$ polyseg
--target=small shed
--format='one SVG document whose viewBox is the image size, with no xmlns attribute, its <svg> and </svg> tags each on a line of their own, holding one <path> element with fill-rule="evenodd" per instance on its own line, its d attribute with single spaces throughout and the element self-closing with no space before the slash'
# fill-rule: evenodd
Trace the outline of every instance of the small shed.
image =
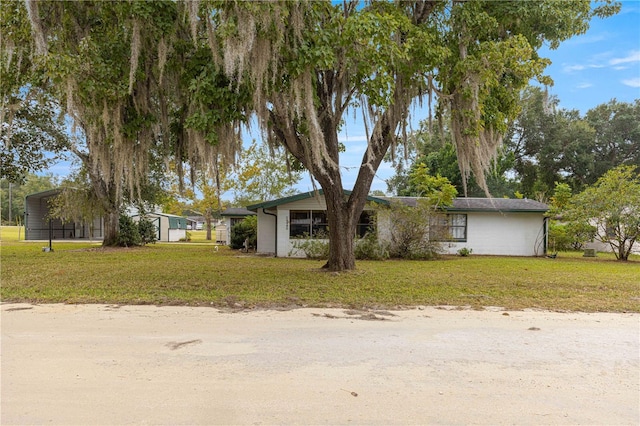
<svg viewBox="0 0 640 426">
<path fill-rule="evenodd" d="M 72 240 L 102 240 L 104 237 L 104 225 L 103 218 L 88 219 L 77 222 L 72 222 L 64 223 L 59 219 L 50 218 L 50 207 L 49 202 L 54 198 L 61 193 L 61 189 L 54 189 L 26 195 L 25 199 L 24 224 L 25 222 L 25 240 L 43 240 L 52 239 L 59 240 L 63 239 Z"/>
<path fill-rule="evenodd" d="M 151 213 L 143 215 L 156 226 L 157 233 L 157 241 L 168 242 L 175 242 L 186 239 L 187 225 L 187 220 L 185 217 L 163 213 Z M 137 214 L 132 216 L 133 221 L 139 221 L 141 216 L 142 215 Z"/>
</svg>

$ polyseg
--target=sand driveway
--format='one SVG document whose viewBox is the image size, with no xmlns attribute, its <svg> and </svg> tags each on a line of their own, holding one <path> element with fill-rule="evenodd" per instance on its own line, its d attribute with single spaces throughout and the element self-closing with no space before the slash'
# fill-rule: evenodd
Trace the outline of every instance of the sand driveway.
<svg viewBox="0 0 640 426">
<path fill-rule="evenodd" d="M 88 305 L 49 305 L 1 304 L 1 424 L 94 425 L 147 424 L 185 425 L 356 424 L 376 425 L 441 424 L 529 424 L 636 425 L 640 423 L 640 315 L 487 310 L 481 311 L 428 308 L 388 312 L 363 312 L 334 309 L 299 309 L 287 311 L 222 312 L 213 308 Z"/>
</svg>

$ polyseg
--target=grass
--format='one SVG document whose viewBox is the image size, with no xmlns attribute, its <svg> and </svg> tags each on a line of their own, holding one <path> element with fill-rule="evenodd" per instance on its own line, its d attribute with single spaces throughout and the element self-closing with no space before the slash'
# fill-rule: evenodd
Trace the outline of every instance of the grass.
<svg viewBox="0 0 640 426">
<path fill-rule="evenodd" d="M 473 307 L 498 306 L 508 309 L 530 308 L 573 311 L 640 312 L 640 260 L 637 256 L 628 262 L 617 262 L 611 254 L 600 254 L 595 258 L 583 258 L 579 253 L 561 253 L 556 259 L 476 256 L 464 257 L 448 257 L 435 261 L 359 261 L 357 271 L 345 273 L 329 273 L 320 270 L 322 262 L 303 259 L 277 259 L 244 254 L 220 246 L 216 252 L 212 243 L 171 244 L 161 243 L 141 248 L 103 249 L 97 244 L 53 241 L 54 252 L 46 253 L 41 250 L 43 244 L 11 241 L 11 230 L 2 227 L 0 236 L 2 240 L 0 297 L 5 302 L 64 303 L 90 303 L 229 306 L 235 308 L 267 307 L 320 306 L 359 308 L 399 308 L 420 305 L 448 305 Z"/>
</svg>

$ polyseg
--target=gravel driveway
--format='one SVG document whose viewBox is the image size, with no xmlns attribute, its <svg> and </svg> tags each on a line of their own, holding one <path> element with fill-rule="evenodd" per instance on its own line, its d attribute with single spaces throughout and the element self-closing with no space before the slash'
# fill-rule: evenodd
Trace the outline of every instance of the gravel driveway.
<svg viewBox="0 0 640 426">
<path fill-rule="evenodd" d="M 96 425 L 146 424 L 186 425 L 349 424 L 383 425 L 434 424 L 576 424 L 639 425 L 640 417 L 640 315 L 487 310 L 478 311 L 443 308 L 424 308 L 394 312 L 348 311 L 337 309 L 299 309 L 287 311 L 222 312 L 213 308 L 90 305 L 48 305 L 1 304 L 1 424 Z"/>
</svg>

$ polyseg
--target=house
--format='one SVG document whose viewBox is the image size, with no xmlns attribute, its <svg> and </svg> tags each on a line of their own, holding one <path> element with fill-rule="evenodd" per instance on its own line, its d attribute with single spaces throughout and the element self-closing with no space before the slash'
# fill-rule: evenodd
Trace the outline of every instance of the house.
<svg viewBox="0 0 640 426">
<path fill-rule="evenodd" d="M 28 240 L 66 239 L 71 240 L 102 240 L 104 237 L 104 223 L 102 218 L 77 222 L 64 223 L 59 219 L 50 219 L 50 210 L 49 201 L 61 193 L 61 189 L 50 190 L 27 195 L 25 198 L 25 221 L 25 239 Z"/>
<path fill-rule="evenodd" d="M 547 221 L 545 214 L 548 209 L 547 205 L 532 200 L 520 199 L 477 198 L 457 198 L 451 207 L 444 209 L 441 226 L 446 225 L 449 237 L 442 243 L 446 253 L 454 254 L 463 247 L 473 250 L 473 254 L 488 255 L 539 256 L 546 254 L 547 240 Z M 327 228 L 326 204 L 322 191 L 314 191 L 248 206 L 248 210 L 256 212 L 258 220 L 257 252 L 282 257 L 301 257 L 304 255 L 294 247 L 295 239 L 305 235 L 311 235 Z M 386 205 L 395 200 L 414 207 L 419 199 L 408 197 L 368 197 L 369 202 Z M 360 218 L 356 232 L 361 235 L 372 226 L 373 210 L 366 208 Z M 382 212 L 377 221 L 378 237 L 382 240 L 389 238 L 388 221 Z"/>
<path fill-rule="evenodd" d="M 453 200 L 453 205 L 444 209 L 443 223 L 447 228 L 449 237 L 442 243 L 446 254 L 454 254 L 464 247 L 473 250 L 473 254 L 484 255 L 523 256 L 541 256 L 546 254 L 548 234 L 548 221 L 545 215 L 548 209 L 548 205 L 528 199 L 481 198 L 460 197 Z M 410 206 L 416 206 L 417 198 L 406 197 L 386 198 L 395 199 Z"/>
<path fill-rule="evenodd" d="M 216 226 L 216 241 L 221 244 L 230 245 L 231 243 L 231 230 L 233 226 L 242 221 L 248 216 L 255 216 L 257 212 L 242 208 L 226 208 L 221 214 L 223 221 L 223 223 Z"/>
<path fill-rule="evenodd" d="M 163 213 L 149 213 L 144 215 L 145 217 L 155 225 L 157 232 L 157 241 L 168 242 L 177 242 L 186 239 L 187 223 L 187 219 L 181 216 L 174 215 Z M 140 214 L 135 214 L 131 216 L 134 221 L 139 221 L 141 216 Z"/>
</svg>

